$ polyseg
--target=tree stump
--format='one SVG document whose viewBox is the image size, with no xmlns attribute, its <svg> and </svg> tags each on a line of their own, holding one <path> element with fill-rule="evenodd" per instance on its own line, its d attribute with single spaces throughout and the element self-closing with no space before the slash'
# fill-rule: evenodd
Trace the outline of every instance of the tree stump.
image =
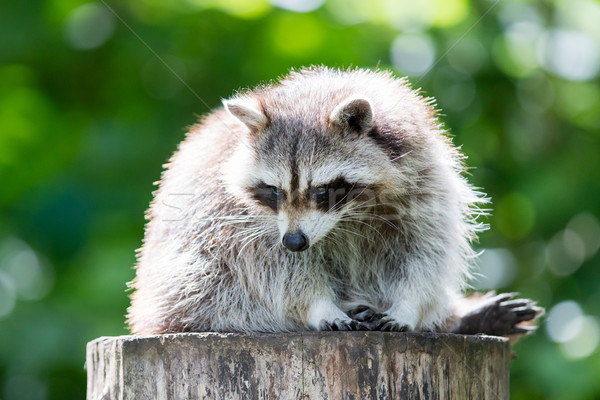
<svg viewBox="0 0 600 400">
<path fill-rule="evenodd" d="M 88 343 L 86 365 L 88 372 L 87 400 L 127 399 L 340 399 L 509 399 L 509 365 L 511 354 L 508 340 L 500 337 L 425 333 L 351 332 L 302 332 L 304 333 L 253 334 L 194 333 L 142 336 L 103 337 Z"/>
</svg>

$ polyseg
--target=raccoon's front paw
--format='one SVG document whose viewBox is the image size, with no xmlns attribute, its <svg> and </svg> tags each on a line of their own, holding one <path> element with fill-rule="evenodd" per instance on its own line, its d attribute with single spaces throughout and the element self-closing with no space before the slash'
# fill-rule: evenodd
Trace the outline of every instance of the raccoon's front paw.
<svg viewBox="0 0 600 400">
<path fill-rule="evenodd" d="M 319 325 L 319 331 L 354 331 L 369 330 L 361 322 L 354 320 L 344 320 L 337 318 L 332 321 L 322 320 Z"/>
<path fill-rule="evenodd" d="M 387 314 L 383 313 L 379 313 L 372 316 L 370 321 L 363 323 L 371 330 L 379 331 L 396 332 L 406 332 L 411 331 L 410 327 L 406 324 L 402 324 Z"/>
<path fill-rule="evenodd" d="M 365 305 L 361 305 L 347 312 L 349 317 L 361 323 L 364 328 L 368 330 L 398 332 L 406 332 L 411 330 L 407 324 L 403 324 L 395 320 L 395 319 L 384 313 L 377 313 L 369 307 Z"/>
</svg>

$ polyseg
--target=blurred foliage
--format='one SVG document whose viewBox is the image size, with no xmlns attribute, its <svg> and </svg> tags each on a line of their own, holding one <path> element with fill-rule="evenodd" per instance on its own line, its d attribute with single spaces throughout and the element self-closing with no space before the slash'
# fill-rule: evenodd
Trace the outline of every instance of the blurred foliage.
<svg viewBox="0 0 600 400">
<path fill-rule="evenodd" d="M 519 358 L 512 362 L 512 399 L 600 399 L 599 315 L 600 311 L 599 225 L 600 207 L 600 4 L 592 0 L 512 1 L 296 0 L 136 0 L 88 2 L 77 0 L 0 2 L 0 392 L 1 399 L 80 399 L 85 397 L 85 343 L 99 336 L 126 334 L 124 315 L 128 302 L 125 283 L 133 277 L 134 252 L 143 237 L 143 215 L 161 168 L 190 124 L 236 90 L 273 79 L 292 68 L 312 64 L 389 68 L 409 77 L 415 87 L 437 98 L 445 123 L 468 156 L 472 181 L 492 196 L 494 212 L 478 246 L 485 249 L 475 287 L 519 291 L 552 311 L 539 332 L 515 345 Z"/>
</svg>

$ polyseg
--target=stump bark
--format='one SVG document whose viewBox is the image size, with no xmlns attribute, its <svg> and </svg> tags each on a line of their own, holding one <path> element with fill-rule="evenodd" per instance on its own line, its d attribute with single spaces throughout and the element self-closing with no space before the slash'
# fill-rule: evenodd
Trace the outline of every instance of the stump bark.
<svg viewBox="0 0 600 400">
<path fill-rule="evenodd" d="M 351 332 L 305 332 L 280 334 L 241 334 L 195 333 L 143 336 L 103 337 L 88 343 L 86 365 L 88 372 L 87 400 L 127 399 L 370 399 L 509 399 L 509 364 L 511 356 L 508 340 L 500 337 L 423 333 Z"/>
</svg>

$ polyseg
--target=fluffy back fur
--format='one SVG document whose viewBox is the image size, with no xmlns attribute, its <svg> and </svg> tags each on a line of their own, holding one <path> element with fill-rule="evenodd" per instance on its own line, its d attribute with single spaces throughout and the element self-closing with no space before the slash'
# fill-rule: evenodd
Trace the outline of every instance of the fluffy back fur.
<svg viewBox="0 0 600 400">
<path fill-rule="evenodd" d="M 464 178 L 463 158 L 439 123 L 433 104 L 390 73 L 358 69 L 345 71 L 315 67 L 291 73 L 277 83 L 240 93 L 193 127 L 167 166 L 149 211 L 144 244 L 139 253 L 129 316 L 130 329 L 138 334 L 190 331 L 270 332 L 330 329 L 451 330 L 456 321 L 458 303 L 475 254 L 470 243 L 484 226 L 475 221 L 484 198 Z M 357 308 L 370 311 L 367 319 L 349 311 Z"/>
</svg>

